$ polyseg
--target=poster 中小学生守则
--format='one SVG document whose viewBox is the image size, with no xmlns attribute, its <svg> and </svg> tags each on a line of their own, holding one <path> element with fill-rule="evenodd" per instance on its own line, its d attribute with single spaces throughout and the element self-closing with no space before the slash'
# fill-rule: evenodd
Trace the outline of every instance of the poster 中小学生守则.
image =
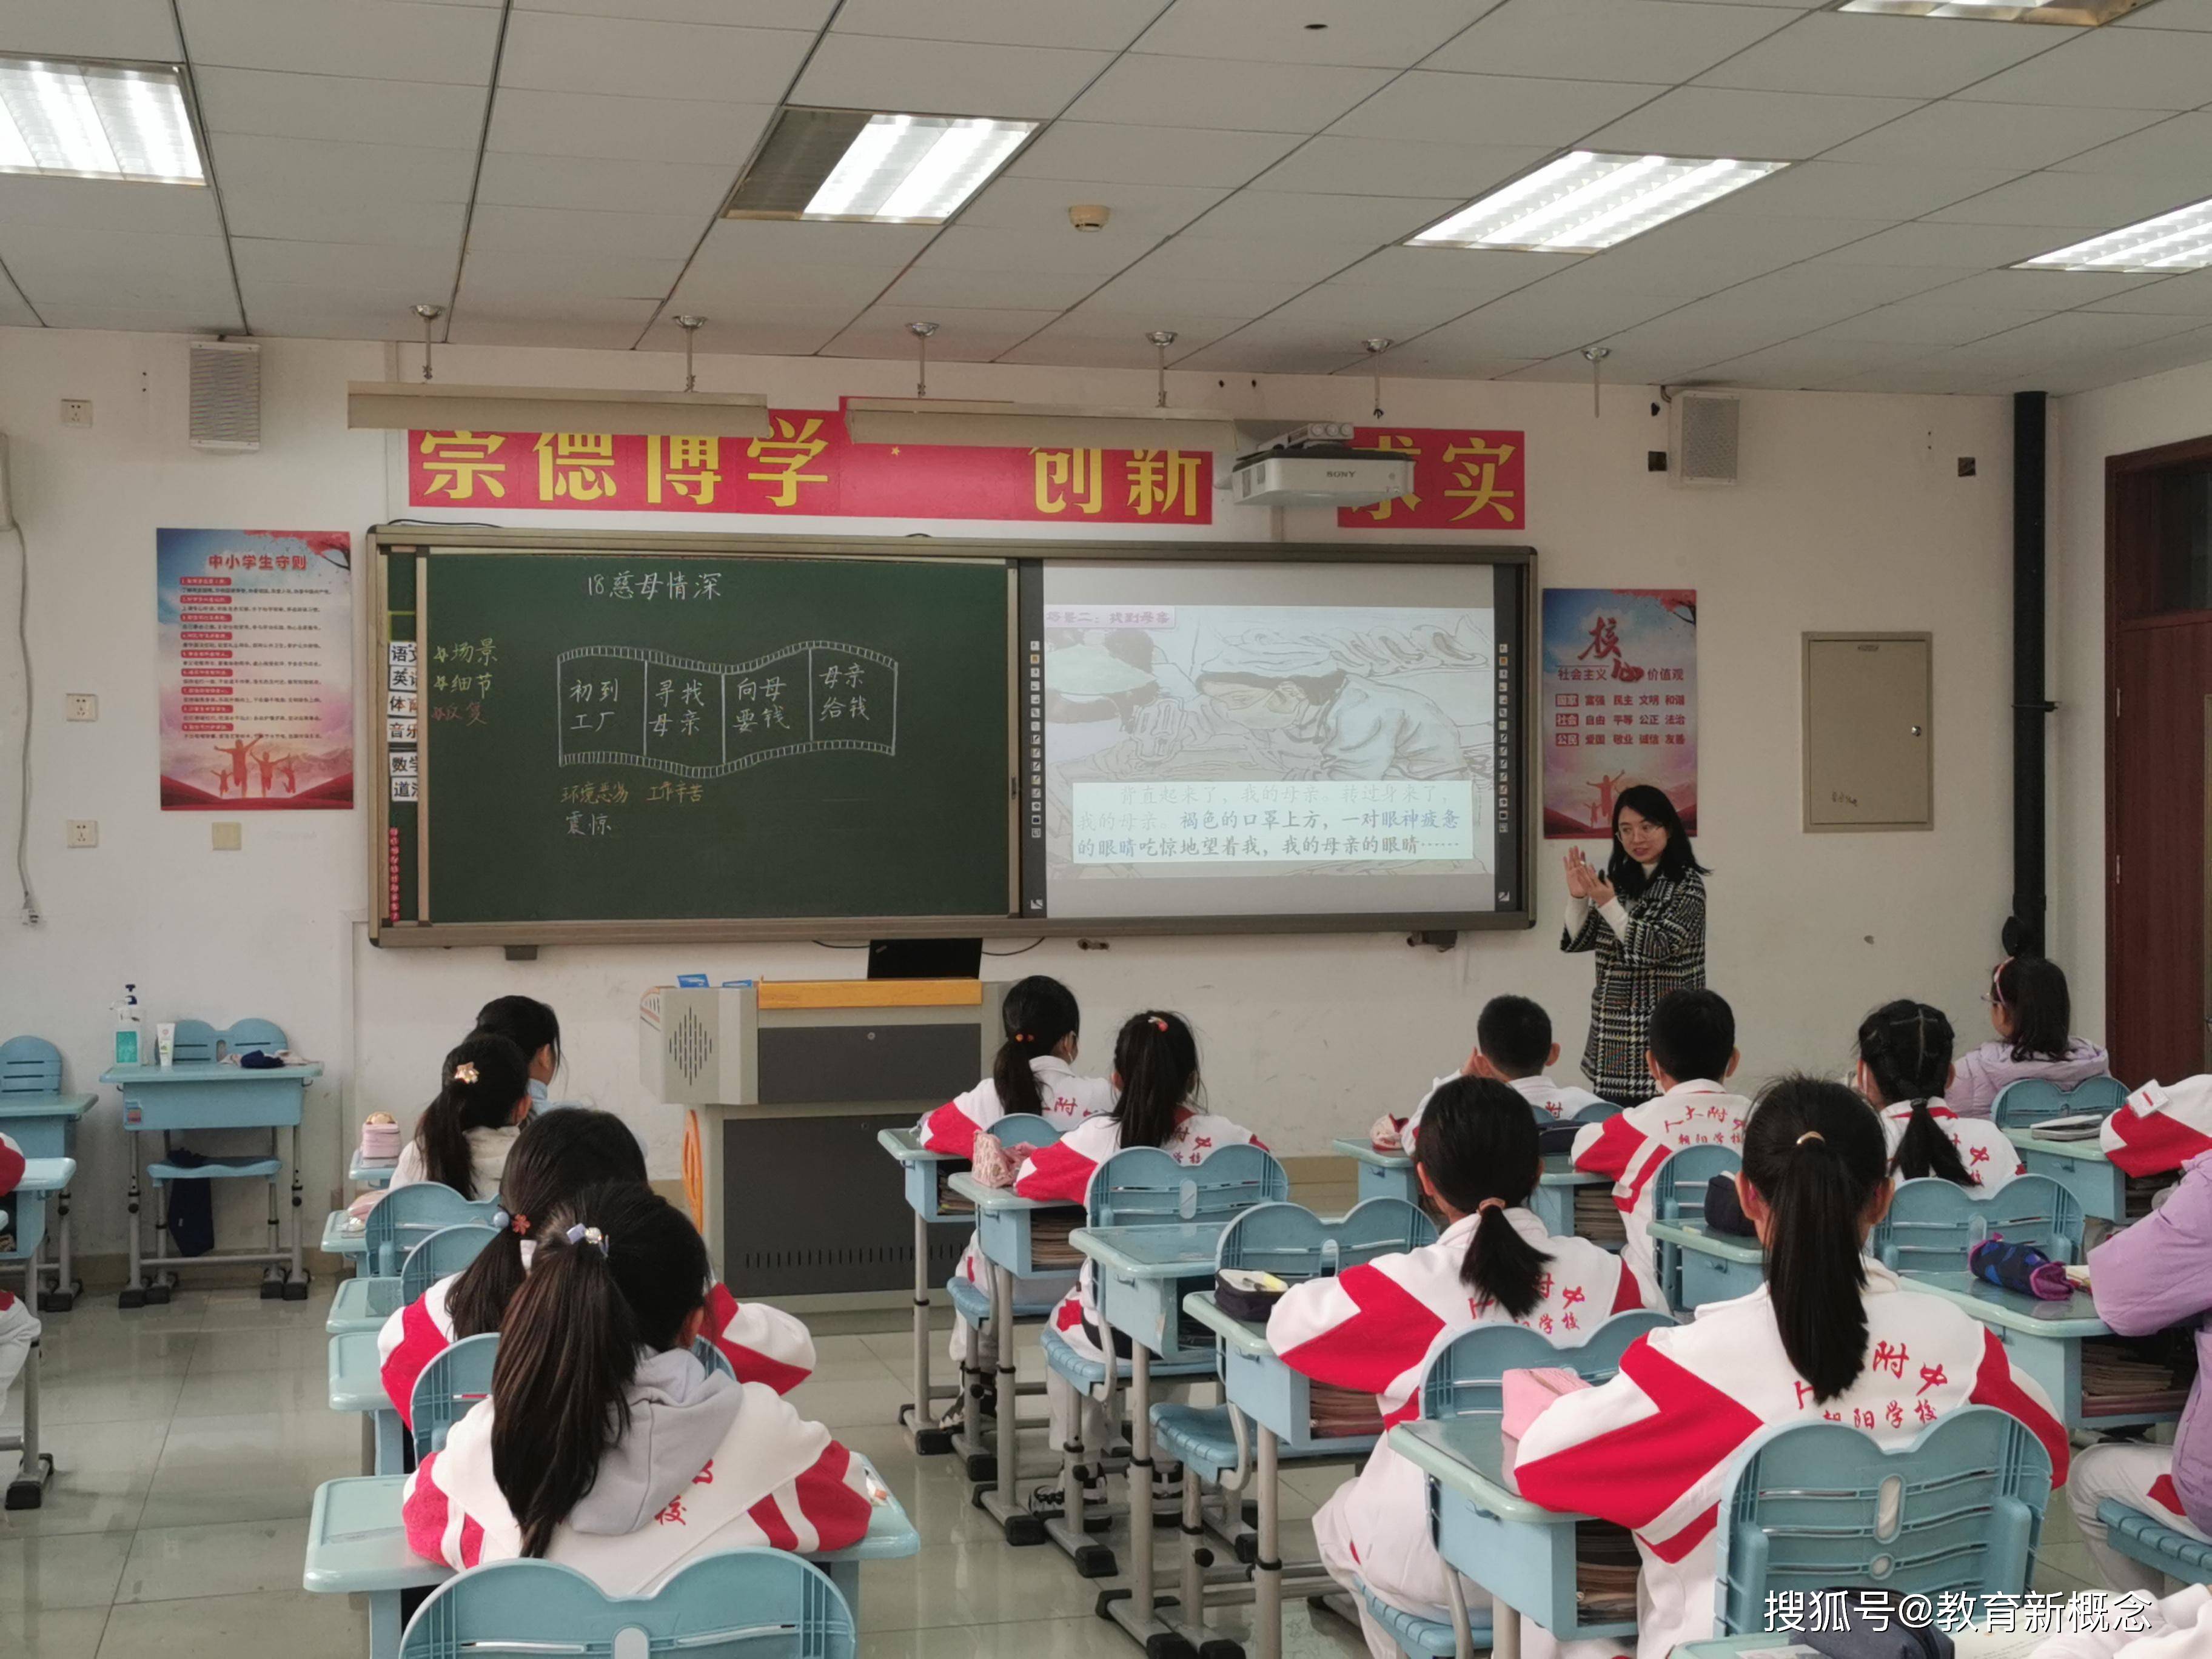
<svg viewBox="0 0 2212 1659">
<path fill-rule="evenodd" d="M 349 532 L 161 528 L 157 531 L 157 612 L 161 639 L 161 798 L 164 811 L 344 810 L 354 805 L 350 536 Z"/>
<path fill-rule="evenodd" d="M 1621 790 L 1636 784 L 1654 784 L 1668 794 L 1691 834 L 1697 825 L 1696 592 L 1692 590 L 1560 589 L 1543 592 L 1541 679 L 1535 728 L 1542 742 L 1544 833 L 1547 839 L 1591 839 L 1609 836 L 1613 804 Z"/>
</svg>

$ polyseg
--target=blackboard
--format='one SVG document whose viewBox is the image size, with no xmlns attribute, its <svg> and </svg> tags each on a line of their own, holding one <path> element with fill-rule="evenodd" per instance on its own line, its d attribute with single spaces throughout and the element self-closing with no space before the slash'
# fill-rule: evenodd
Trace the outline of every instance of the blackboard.
<svg viewBox="0 0 2212 1659">
<path fill-rule="evenodd" d="M 386 766 L 392 775 L 380 931 L 544 924 L 621 926 L 777 918 L 1004 917 L 1011 908 L 1010 566 L 1001 559 L 735 556 L 659 551 L 483 551 L 390 549 L 386 558 Z M 413 702 L 401 689 L 400 659 L 412 656 Z"/>
</svg>

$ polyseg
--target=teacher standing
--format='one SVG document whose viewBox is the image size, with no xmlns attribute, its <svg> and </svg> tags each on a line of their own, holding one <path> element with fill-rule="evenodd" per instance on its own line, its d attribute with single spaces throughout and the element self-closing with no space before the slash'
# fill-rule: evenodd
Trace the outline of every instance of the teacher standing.
<svg viewBox="0 0 2212 1659">
<path fill-rule="evenodd" d="M 1621 792 L 1612 807 L 1612 854 L 1601 876 L 1577 848 L 1569 850 L 1565 863 L 1570 896 L 1560 948 L 1568 953 L 1595 952 L 1596 975 L 1583 1069 L 1598 1094 L 1621 1106 L 1637 1105 L 1656 1092 L 1646 1064 L 1647 1026 L 1654 1006 L 1669 991 L 1705 988 L 1706 898 L 1703 874 L 1679 815 L 1668 797 L 1655 786 L 1638 785 Z"/>
</svg>

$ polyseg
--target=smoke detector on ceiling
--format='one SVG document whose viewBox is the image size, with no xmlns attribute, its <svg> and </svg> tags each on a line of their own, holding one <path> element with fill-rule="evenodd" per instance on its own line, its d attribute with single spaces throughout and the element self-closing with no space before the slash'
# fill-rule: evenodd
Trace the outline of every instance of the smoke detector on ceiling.
<svg viewBox="0 0 2212 1659">
<path fill-rule="evenodd" d="M 1073 204 L 1068 210 L 1069 222 L 1077 231 L 1091 232 L 1104 228 L 1110 216 L 1110 209 L 1104 204 Z"/>
</svg>

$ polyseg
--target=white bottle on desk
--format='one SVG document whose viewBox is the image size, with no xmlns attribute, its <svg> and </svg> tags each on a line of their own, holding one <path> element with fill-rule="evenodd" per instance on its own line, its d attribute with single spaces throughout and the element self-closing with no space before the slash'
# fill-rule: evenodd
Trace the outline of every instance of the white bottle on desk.
<svg viewBox="0 0 2212 1659">
<path fill-rule="evenodd" d="M 135 995 L 135 984 L 125 984 L 125 997 L 112 1006 L 115 1018 L 114 1037 L 114 1063 L 118 1066 L 134 1066 L 144 1063 L 143 1012 Z"/>
</svg>

